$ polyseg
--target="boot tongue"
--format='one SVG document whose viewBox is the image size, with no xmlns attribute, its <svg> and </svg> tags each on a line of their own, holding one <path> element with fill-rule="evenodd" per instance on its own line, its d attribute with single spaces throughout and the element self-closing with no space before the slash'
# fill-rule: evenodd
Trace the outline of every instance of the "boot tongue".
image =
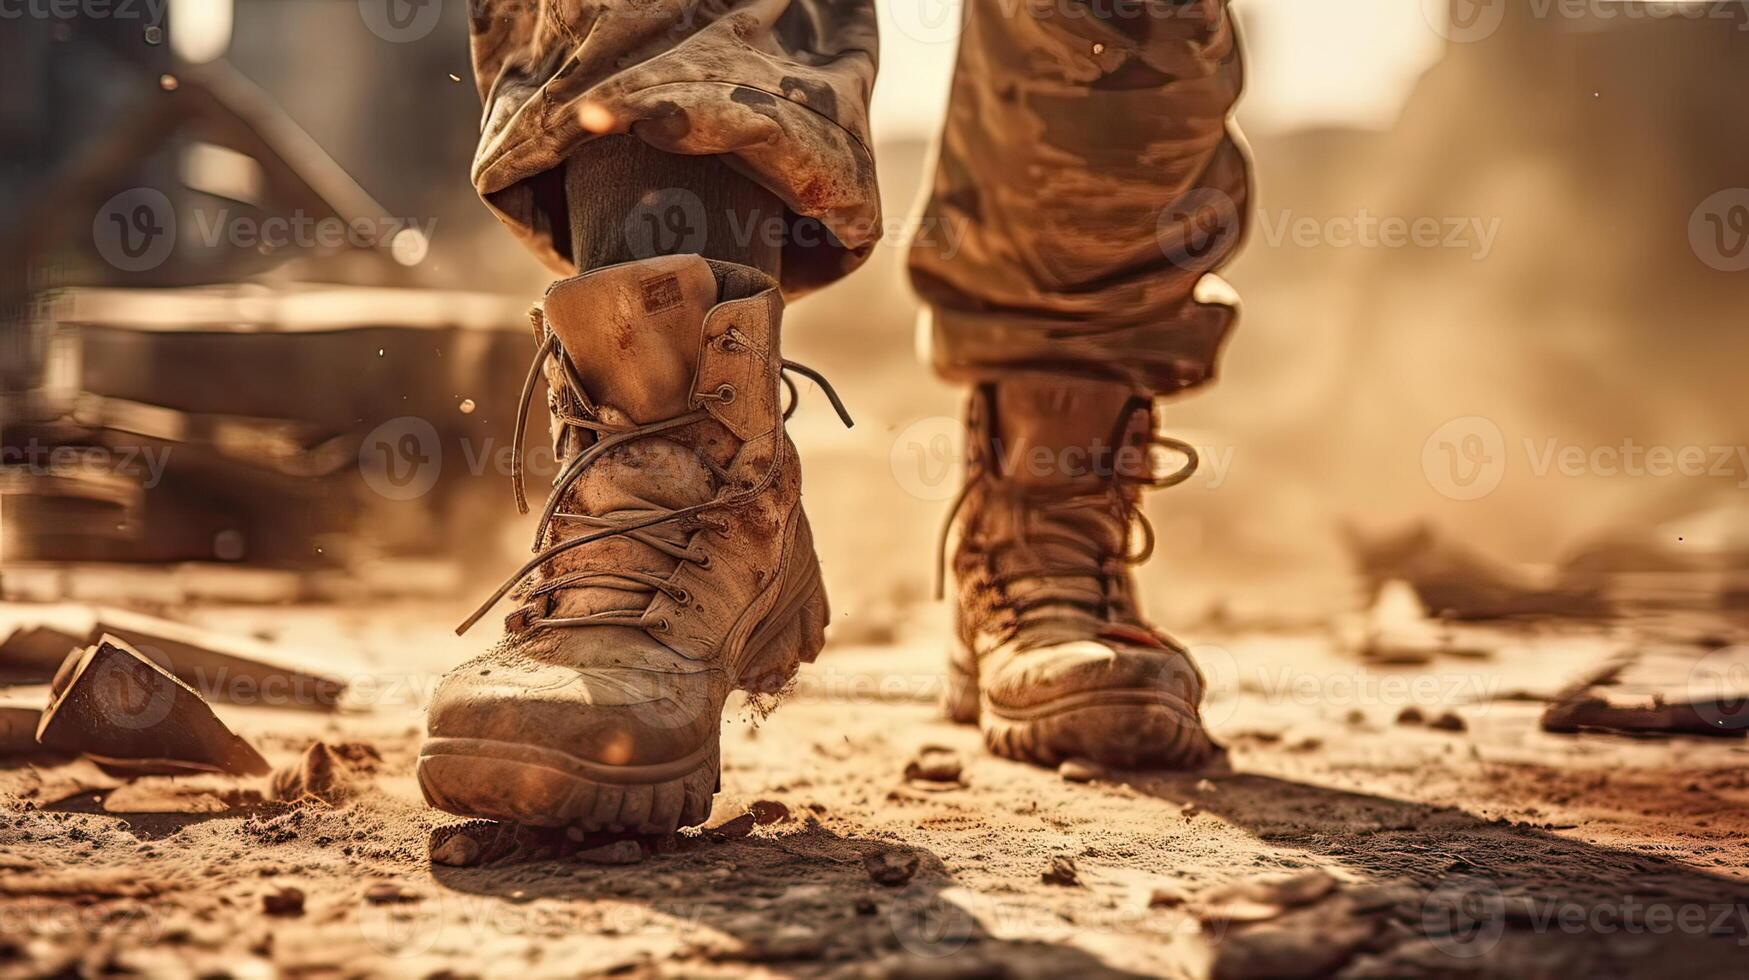
<svg viewBox="0 0 1749 980">
<path fill-rule="evenodd" d="M 1088 475 L 1095 452 L 1109 452 L 1117 420 L 1133 393 L 1126 386 L 1104 382 L 1071 380 L 1039 381 L 1029 379 L 998 383 L 996 394 L 996 434 L 1006 476 L 1025 486 L 1046 486 Z"/>
<path fill-rule="evenodd" d="M 615 406 L 635 423 L 646 424 L 681 415 L 689 410 L 704 318 L 717 300 L 717 282 L 708 264 L 697 255 L 678 255 L 611 266 L 553 285 L 543 303 L 545 319 L 566 350 L 588 395 L 599 404 Z"/>
</svg>

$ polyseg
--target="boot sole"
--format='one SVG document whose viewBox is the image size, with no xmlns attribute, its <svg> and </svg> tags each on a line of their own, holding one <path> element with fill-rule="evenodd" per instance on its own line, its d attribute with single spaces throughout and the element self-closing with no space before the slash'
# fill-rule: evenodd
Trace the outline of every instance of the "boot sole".
<svg viewBox="0 0 1749 980">
<path fill-rule="evenodd" d="M 1068 695 L 1025 707 L 1004 706 L 979 693 L 977 679 L 956 659 L 950 660 L 946 710 L 955 722 L 980 724 L 987 748 L 995 754 L 1019 761 L 1054 767 L 1071 758 L 1083 758 L 1116 768 L 1181 770 L 1202 768 L 1218 756 L 1220 750 L 1202 727 L 1197 707 L 1163 691 L 1132 689 L 1097 690 Z"/>
<path fill-rule="evenodd" d="M 708 742 L 686 757 L 658 765 L 618 766 L 596 762 L 558 750 L 527 743 L 465 738 L 435 738 L 425 741 L 416 769 L 420 789 L 430 806 L 458 815 L 544 827 L 577 827 L 584 831 L 666 833 L 705 822 L 720 781 L 720 736 L 713 732 Z M 754 632 L 752 641 L 762 644 L 746 663 L 792 675 L 801 662 L 814 662 L 823 644 L 822 628 L 827 618 L 825 594 L 817 560 L 812 560 L 799 588 L 789 597 L 780 596 L 774 614 Z"/>
</svg>

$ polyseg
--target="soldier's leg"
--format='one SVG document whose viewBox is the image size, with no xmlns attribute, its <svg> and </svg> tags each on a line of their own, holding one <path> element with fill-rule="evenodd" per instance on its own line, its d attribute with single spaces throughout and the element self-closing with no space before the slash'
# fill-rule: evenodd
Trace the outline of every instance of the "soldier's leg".
<svg viewBox="0 0 1749 980">
<path fill-rule="evenodd" d="M 484 199 L 563 278 L 551 286 L 534 312 L 536 354 L 524 398 L 544 373 L 557 471 L 538 500 L 534 553 L 463 626 L 470 626 L 507 594 L 517 600 L 498 645 L 446 675 L 433 697 L 417 774 L 428 801 L 454 813 L 549 826 L 657 832 L 704 821 L 718 780 L 720 712 L 731 690 L 776 691 L 820 649 L 828 615 L 818 562 L 800 502 L 800 468 L 782 422 L 782 298 L 843 275 L 867 254 L 878 232 L 878 202 L 865 143 L 866 100 L 874 69 L 873 11 L 864 0 L 737 0 L 710 6 L 676 0 L 484 0 L 473 6 L 474 59 L 487 114 L 473 176 Z M 798 221 L 817 221 L 836 236 L 824 243 L 785 232 Z"/>
<path fill-rule="evenodd" d="M 958 642 L 952 664 L 951 710 L 960 720 L 981 722 L 988 746 L 1006 756 L 1050 764 L 1078 755 L 1121 766 L 1195 766 L 1216 753 L 1199 722 L 1202 680 L 1184 648 L 1144 619 L 1129 570 L 1153 545 L 1136 552 L 1140 491 L 1182 480 L 1195 462 L 1189 448 L 1154 435 L 1154 399 L 1208 381 L 1234 315 L 1213 274 L 1238 247 L 1249 197 L 1246 159 L 1228 118 L 1241 87 L 1241 56 L 1225 0 L 970 0 L 930 208 L 910 256 L 913 282 L 930 308 L 933 361 L 944 377 L 972 384 L 968 479 L 957 513 Z"/>
</svg>

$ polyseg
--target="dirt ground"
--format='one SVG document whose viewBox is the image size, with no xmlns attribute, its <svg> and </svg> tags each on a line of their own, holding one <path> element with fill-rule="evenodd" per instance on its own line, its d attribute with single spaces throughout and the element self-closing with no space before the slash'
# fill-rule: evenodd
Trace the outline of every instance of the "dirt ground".
<svg viewBox="0 0 1749 980">
<path fill-rule="evenodd" d="M 1536 724 L 1548 697 L 1645 640 L 1619 626 L 1545 625 L 1466 630 L 1459 655 L 1401 668 L 1366 665 L 1329 631 L 1206 624 L 1191 638 L 1212 684 L 1208 721 L 1230 749 L 1231 771 L 1169 775 L 1049 772 L 986 755 L 975 732 L 940 717 L 941 647 L 922 641 L 830 646 L 769 718 L 732 703 L 716 825 L 752 807 L 763 821 L 615 849 L 625 864 L 599 864 L 598 841 L 533 841 L 483 866 L 451 867 L 431 861 L 431 831 L 460 822 L 424 807 L 412 777 L 423 703 L 438 672 L 484 640 L 450 636 L 453 607 L 409 600 L 398 605 L 201 608 L 193 618 L 220 629 L 248 626 L 310 649 L 346 649 L 365 659 L 342 713 L 218 705 L 219 713 L 278 765 L 294 765 L 315 740 L 337 746 L 352 792 L 337 802 L 269 803 L 269 780 L 147 778 L 124 784 L 83 761 L 11 763 L 0 773 L 0 973 L 19 976 L 126 974 L 209 976 L 883 976 L 914 977 L 1205 976 L 1725 976 L 1749 971 L 1749 749 L 1741 739 L 1545 735 Z M 963 768 L 957 783 L 905 778 L 905 765 L 931 744 L 956 752 Z M 1653 672 L 1679 687 L 1681 659 L 1664 659 Z M 930 634 L 940 607 L 917 606 L 918 634 Z"/>
</svg>

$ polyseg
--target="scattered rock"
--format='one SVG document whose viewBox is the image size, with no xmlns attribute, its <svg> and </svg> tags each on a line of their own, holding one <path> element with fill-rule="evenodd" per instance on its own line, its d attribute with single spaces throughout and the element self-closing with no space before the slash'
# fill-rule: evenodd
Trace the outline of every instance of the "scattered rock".
<svg viewBox="0 0 1749 980">
<path fill-rule="evenodd" d="M 765 825 L 788 821 L 791 817 L 789 808 L 781 802 L 770 800 L 760 800 L 753 803 L 749 808 L 758 824 Z"/>
<path fill-rule="evenodd" d="M 1261 922 L 1278 917 L 1287 910 L 1310 904 L 1330 895 L 1338 886 L 1337 880 L 1323 871 L 1311 870 L 1287 877 L 1254 879 L 1214 889 L 1198 897 L 1198 917 L 1207 925 L 1216 924 Z"/>
<path fill-rule="evenodd" d="M 733 818 L 705 828 L 705 833 L 715 840 L 724 841 L 745 838 L 750 834 L 757 821 L 756 815 L 750 810 Z"/>
<path fill-rule="evenodd" d="M 262 896 L 263 909 L 266 914 L 276 916 L 300 916 L 304 913 L 305 893 L 296 887 L 283 887 Z"/>
<path fill-rule="evenodd" d="M 433 863 L 453 867 L 468 867 L 479 863 L 482 853 L 481 845 L 469 834 L 457 833 L 435 843 L 430 847 L 430 858 Z"/>
<path fill-rule="evenodd" d="M 906 781 L 962 784 L 963 763 L 958 753 L 951 749 L 933 745 L 923 747 L 915 758 L 907 764 L 904 774 Z"/>
<path fill-rule="evenodd" d="M 865 867 L 871 879 L 881 885 L 894 887 L 906 884 L 915 874 L 920 864 L 918 856 L 913 852 L 897 849 L 867 852 L 863 858 Z"/>
<path fill-rule="evenodd" d="M 381 761 L 381 756 L 373 746 L 359 742 L 325 743 L 317 742 L 311 744 L 297 763 L 274 771 L 271 781 L 271 791 L 274 799 L 291 803 L 309 797 L 331 805 L 338 805 L 353 795 L 368 774 L 374 772 Z"/>
<path fill-rule="evenodd" d="M 114 636 L 106 636 L 65 663 L 55 685 L 55 699 L 43 713 L 37 739 L 49 749 L 88 756 L 106 768 L 138 774 L 179 774 L 223 772 L 235 775 L 264 775 L 271 769 L 255 748 L 229 730 L 193 688 Z"/>
<path fill-rule="evenodd" d="M 1088 783 L 1108 776 L 1108 771 L 1099 763 L 1084 759 L 1074 758 L 1064 761 L 1058 768 L 1059 775 L 1066 781 L 1076 783 Z"/>
<path fill-rule="evenodd" d="M 1418 707 L 1411 705 L 1402 709 L 1396 717 L 1396 723 L 1400 725 L 1411 726 L 1421 725 L 1425 723 L 1425 715 Z"/>
<path fill-rule="evenodd" d="M 1180 890 L 1171 886 L 1156 886 L 1150 891 L 1147 903 L 1149 908 L 1175 908 L 1183 905 L 1188 901 L 1188 897 Z"/>
<path fill-rule="evenodd" d="M 864 896 L 856 899 L 853 905 L 854 910 L 858 916 L 871 916 L 876 914 L 878 910 L 877 903 L 870 897 Z"/>
<path fill-rule="evenodd" d="M 1201 812 L 1200 808 L 1195 802 L 1187 802 L 1181 805 L 1180 810 L 1181 815 L 1187 819 L 1193 818 Z"/>
<path fill-rule="evenodd" d="M 1044 883 L 1058 886 L 1071 887 L 1081 885 L 1078 870 L 1072 858 L 1058 855 L 1051 858 L 1049 865 L 1045 871 L 1041 873 L 1041 879 Z"/>
<path fill-rule="evenodd" d="M 1359 709 L 1350 709 L 1345 716 L 1346 724 L 1358 726 L 1366 723 L 1366 716 L 1364 712 Z"/>
<path fill-rule="evenodd" d="M 1211 794 L 1217 792 L 1218 788 L 1211 780 L 1204 778 L 1198 780 L 1194 788 L 1198 794 Z"/>
<path fill-rule="evenodd" d="M 364 895 L 366 902 L 376 905 L 408 903 L 419 900 L 417 893 L 402 888 L 399 883 L 384 881 L 375 883 L 368 887 Z"/>
<path fill-rule="evenodd" d="M 1428 722 L 1428 727 L 1432 729 L 1451 732 L 1462 732 L 1467 730 L 1467 725 L 1463 718 L 1452 712 L 1448 711 L 1439 715 L 1432 720 Z"/>
<path fill-rule="evenodd" d="M 575 859 L 587 863 L 601 865 L 627 865 L 639 863 L 644 859 L 643 850 L 635 840 L 621 840 L 609 844 L 578 852 Z"/>
</svg>

